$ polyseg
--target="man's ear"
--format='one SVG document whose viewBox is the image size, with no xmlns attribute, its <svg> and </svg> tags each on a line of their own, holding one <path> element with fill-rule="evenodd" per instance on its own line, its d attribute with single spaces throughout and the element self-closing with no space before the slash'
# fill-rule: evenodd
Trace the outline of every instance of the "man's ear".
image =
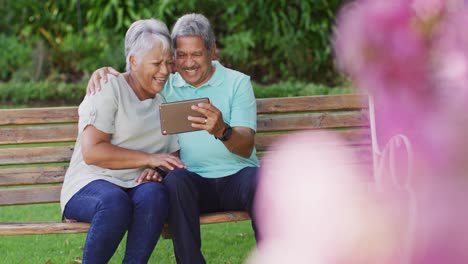
<svg viewBox="0 0 468 264">
<path fill-rule="evenodd" d="M 177 63 L 175 51 L 172 56 L 173 64 L 172 69 L 172 73 L 176 73 L 177 71 Z"/>
<path fill-rule="evenodd" d="M 213 44 L 212 48 L 210 52 L 210 54 L 212 58 L 212 60 L 216 60 L 217 58 L 217 56 L 219 52 L 217 48 L 216 44 Z"/>
</svg>

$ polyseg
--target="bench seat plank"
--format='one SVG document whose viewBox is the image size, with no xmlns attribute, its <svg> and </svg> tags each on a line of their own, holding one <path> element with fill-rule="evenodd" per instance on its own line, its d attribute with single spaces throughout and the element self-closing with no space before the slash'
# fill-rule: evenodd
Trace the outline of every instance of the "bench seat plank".
<svg viewBox="0 0 468 264">
<path fill-rule="evenodd" d="M 219 223 L 235 221 L 249 220 L 250 218 L 247 212 L 243 211 L 228 211 L 230 212 L 225 212 L 215 213 L 205 214 L 200 217 L 200 224 L 208 224 Z"/>
<path fill-rule="evenodd" d="M 61 234 L 82 233 L 86 233 L 89 228 L 89 223 L 84 223 L 78 222 L 74 223 L 56 222 L 32 222 L 12 223 L 7 223 L 0 223 L 0 235 L 29 235 L 52 234 Z"/>
<path fill-rule="evenodd" d="M 77 222 L 33 222 L 23 223 L 8 222 L 4 223 L 0 223 L 0 235 L 29 235 L 50 234 L 85 233 L 89 230 L 89 223 Z M 247 212 L 241 211 L 230 211 L 226 212 L 223 212 L 200 215 L 200 224 L 208 224 L 238 221 L 249 220 L 250 218 Z M 171 234 L 168 234 L 167 225 L 165 225 L 164 237 L 169 238 Z"/>
</svg>

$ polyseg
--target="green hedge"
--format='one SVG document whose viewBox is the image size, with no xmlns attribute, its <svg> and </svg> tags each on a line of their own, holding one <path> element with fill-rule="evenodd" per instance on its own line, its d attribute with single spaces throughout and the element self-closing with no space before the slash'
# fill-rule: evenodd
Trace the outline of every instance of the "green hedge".
<svg viewBox="0 0 468 264">
<path fill-rule="evenodd" d="M 3 105 L 14 106 L 40 106 L 73 105 L 78 105 L 82 100 L 84 96 L 87 83 L 83 82 L 77 83 L 33 82 L 22 83 L 18 82 L 11 82 L 7 83 L 0 83 L 0 100 Z M 254 82 L 253 86 L 256 98 L 281 97 L 334 94 L 351 93 L 350 87 L 330 87 L 320 84 L 307 83 L 301 82 L 288 81 L 269 85 L 261 85 Z"/>
<path fill-rule="evenodd" d="M 253 85 L 254 90 L 256 98 L 283 97 L 301 96 L 316 95 L 343 94 L 344 94 L 353 92 L 350 86 L 344 86 L 330 87 L 323 84 L 306 83 L 297 81 L 287 81 L 285 82 L 281 82 L 270 85 L 263 85 L 255 83 Z"/>
<path fill-rule="evenodd" d="M 0 100 L 3 105 L 11 105 L 9 106 L 22 105 L 34 106 L 77 105 L 83 98 L 85 93 L 86 83 L 63 83 L 41 82 L 28 82 L 24 83 L 16 82 L 10 82 L 8 83 L 0 83 Z"/>
</svg>

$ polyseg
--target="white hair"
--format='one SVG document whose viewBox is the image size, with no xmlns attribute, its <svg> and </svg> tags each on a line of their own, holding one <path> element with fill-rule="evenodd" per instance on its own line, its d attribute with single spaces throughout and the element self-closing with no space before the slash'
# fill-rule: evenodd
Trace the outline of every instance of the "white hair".
<svg viewBox="0 0 468 264">
<path fill-rule="evenodd" d="M 162 22 L 156 19 L 147 19 L 143 20 L 139 20 L 134 22 L 127 31 L 125 37 L 126 70 L 131 71 L 130 56 L 134 56 L 138 63 L 143 56 L 147 54 L 148 51 L 159 45 L 162 48 L 163 52 L 171 52 L 172 50 L 170 34 L 167 26 Z"/>
<path fill-rule="evenodd" d="M 216 39 L 211 25 L 209 21 L 206 17 L 201 14 L 191 13 L 192 14 L 187 14 L 179 18 L 175 24 L 172 30 L 172 43 L 175 48 L 176 46 L 178 37 L 191 36 L 197 36 L 203 39 L 205 46 L 208 51 L 211 51 L 215 44 Z"/>
</svg>

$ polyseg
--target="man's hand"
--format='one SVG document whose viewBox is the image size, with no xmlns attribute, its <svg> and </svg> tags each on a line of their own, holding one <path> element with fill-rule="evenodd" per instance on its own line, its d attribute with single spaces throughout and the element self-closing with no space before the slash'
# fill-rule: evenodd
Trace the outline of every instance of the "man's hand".
<svg viewBox="0 0 468 264">
<path fill-rule="evenodd" d="M 94 94 L 102 89 L 100 83 L 101 79 L 105 84 L 107 81 L 107 74 L 111 74 L 117 76 L 121 74 L 113 68 L 111 67 L 103 67 L 94 71 L 89 80 L 87 86 L 86 91 L 86 95 Z"/>
<path fill-rule="evenodd" d="M 193 110 L 203 114 L 207 118 L 189 116 L 188 120 L 192 121 L 192 127 L 199 128 L 205 130 L 212 135 L 219 139 L 223 137 L 223 131 L 227 128 L 228 124 L 225 123 L 223 119 L 222 112 L 217 108 L 211 104 L 207 103 L 200 103 L 191 107 Z M 231 136 L 229 140 L 223 142 L 223 143 L 229 151 L 242 157 L 249 158 L 254 148 L 255 138 L 255 131 L 248 127 L 236 126 L 232 128 Z"/>
<path fill-rule="evenodd" d="M 199 128 L 205 130 L 209 133 L 219 138 L 222 137 L 223 132 L 226 127 L 226 125 L 223 119 L 222 112 L 210 103 L 200 103 L 197 105 L 193 105 L 192 110 L 196 111 L 206 116 L 206 118 L 189 116 L 188 120 L 192 121 L 192 127 Z"/>
</svg>

